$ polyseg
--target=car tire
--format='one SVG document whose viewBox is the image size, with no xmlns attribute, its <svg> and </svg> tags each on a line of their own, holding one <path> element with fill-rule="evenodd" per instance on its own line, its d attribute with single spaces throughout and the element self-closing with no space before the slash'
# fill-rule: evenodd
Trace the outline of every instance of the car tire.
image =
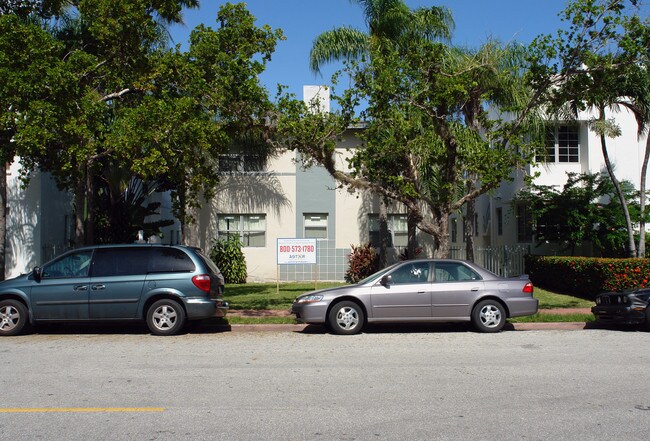
<svg viewBox="0 0 650 441">
<path fill-rule="evenodd" d="M 362 308 L 357 303 L 350 301 L 342 301 L 333 305 L 328 315 L 328 321 L 329 329 L 336 334 L 345 335 L 351 335 L 359 333 L 364 326 L 365 316 Z"/>
<path fill-rule="evenodd" d="M 471 318 L 474 326 L 478 331 L 488 333 L 499 332 L 504 326 L 506 322 L 506 315 L 505 310 L 502 304 L 496 300 L 489 299 L 479 302 L 473 309 Z"/>
<path fill-rule="evenodd" d="M 178 302 L 168 299 L 163 299 L 155 302 L 148 309 L 146 318 L 147 324 L 151 332 L 156 335 L 172 335 L 178 333 L 184 327 L 186 320 L 186 315 L 184 310 Z"/>
<path fill-rule="evenodd" d="M 11 299 L 0 301 L 0 336 L 11 336 L 19 334 L 25 327 L 28 321 L 28 310 L 22 302 Z"/>
</svg>

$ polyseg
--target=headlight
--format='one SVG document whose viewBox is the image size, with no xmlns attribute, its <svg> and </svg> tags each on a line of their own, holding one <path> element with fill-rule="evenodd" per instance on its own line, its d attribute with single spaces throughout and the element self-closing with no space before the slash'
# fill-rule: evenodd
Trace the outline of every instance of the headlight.
<svg viewBox="0 0 650 441">
<path fill-rule="evenodd" d="M 306 295 L 297 298 L 296 301 L 298 303 L 319 302 L 323 299 L 323 295 Z"/>
</svg>

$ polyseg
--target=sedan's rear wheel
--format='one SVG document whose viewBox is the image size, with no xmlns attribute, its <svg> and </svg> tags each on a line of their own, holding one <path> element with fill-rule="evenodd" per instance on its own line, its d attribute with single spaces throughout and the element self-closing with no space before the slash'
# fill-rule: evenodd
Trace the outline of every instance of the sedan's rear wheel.
<svg viewBox="0 0 650 441">
<path fill-rule="evenodd" d="M 148 327 L 153 334 L 160 335 L 172 335 L 178 333 L 184 326 L 186 319 L 185 311 L 177 301 L 166 299 L 162 299 L 152 304 L 148 310 L 146 319 Z"/>
<path fill-rule="evenodd" d="M 333 306 L 329 313 L 328 322 L 330 328 L 335 334 L 349 335 L 356 334 L 360 332 L 364 324 L 364 314 L 362 308 L 356 303 L 349 301 L 342 301 L 333 305 Z"/>
<path fill-rule="evenodd" d="M 506 320 L 506 314 L 503 305 L 497 301 L 488 299 L 477 304 L 472 311 L 472 322 L 476 329 L 482 332 L 498 332 L 504 327 Z"/>
<path fill-rule="evenodd" d="M 28 312 L 24 304 L 16 300 L 6 300 L 0 301 L 0 336 L 10 336 L 19 334 L 25 326 L 28 320 Z"/>
</svg>

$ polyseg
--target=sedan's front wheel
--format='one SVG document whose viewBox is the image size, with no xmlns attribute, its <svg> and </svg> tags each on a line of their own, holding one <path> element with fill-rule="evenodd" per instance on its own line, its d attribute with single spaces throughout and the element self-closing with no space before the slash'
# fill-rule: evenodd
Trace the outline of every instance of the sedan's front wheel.
<svg viewBox="0 0 650 441">
<path fill-rule="evenodd" d="M 482 332 L 498 332 L 504 327 L 506 320 L 506 315 L 505 310 L 501 303 L 495 300 L 484 300 L 475 306 L 472 312 L 472 322 L 476 329 Z"/>
<path fill-rule="evenodd" d="M 173 300 L 165 299 L 157 301 L 150 306 L 147 313 L 147 325 L 152 333 L 158 335 L 172 335 L 178 333 L 184 326 L 186 319 L 185 311 L 179 303 Z"/>
<path fill-rule="evenodd" d="M 343 302 L 336 303 L 329 312 L 328 323 L 332 331 L 337 334 L 348 335 L 356 334 L 360 332 L 364 324 L 364 314 L 362 308 L 356 303 L 349 301 L 341 301 Z"/>
</svg>

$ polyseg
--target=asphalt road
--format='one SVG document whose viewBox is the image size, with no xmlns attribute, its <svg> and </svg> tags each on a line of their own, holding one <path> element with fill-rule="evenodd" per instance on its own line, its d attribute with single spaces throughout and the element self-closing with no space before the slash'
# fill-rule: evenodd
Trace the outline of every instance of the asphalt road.
<svg viewBox="0 0 650 441">
<path fill-rule="evenodd" d="M 154 337 L 136 329 L 122 333 L 56 332 L 0 339 L 0 440 L 403 440 L 642 440 L 650 435 L 650 333 L 593 329 L 585 330 L 508 331 L 493 335 L 475 333 L 461 327 L 426 329 L 382 328 L 359 336 L 343 337 L 312 330 L 308 332 L 201 332 L 172 337 Z"/>
</svg>

